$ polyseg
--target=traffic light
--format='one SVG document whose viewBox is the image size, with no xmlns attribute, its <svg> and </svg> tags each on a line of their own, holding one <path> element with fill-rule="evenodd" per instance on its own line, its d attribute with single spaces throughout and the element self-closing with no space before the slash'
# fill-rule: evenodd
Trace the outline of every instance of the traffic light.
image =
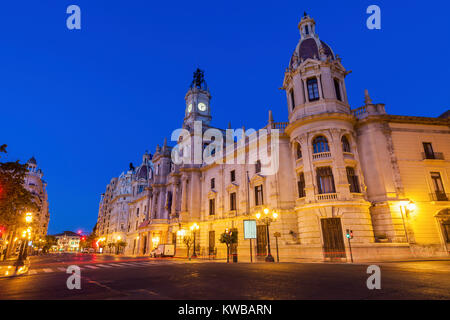
<svg viewBox="0 0 450 320">
<path fill-rule="evenodd" d="M 346 229 L 346 237 L 349 239 L 353 239 L 353 231 L 349 229 Z"/>
<path fill-rule="evenodd" d="M 353 230 L 347 229 L 347 233 L 346 235 L 347 239 L 353 239 Z"/>
</svg>

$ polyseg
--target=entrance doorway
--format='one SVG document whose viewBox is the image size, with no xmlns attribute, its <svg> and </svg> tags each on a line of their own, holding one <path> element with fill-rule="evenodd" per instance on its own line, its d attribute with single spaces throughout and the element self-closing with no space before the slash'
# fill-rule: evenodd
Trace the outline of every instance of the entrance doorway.
<svg viewBox="0 0 450 320">
<path fill-rule="evenodd" d="M 447 252 L 447 254 L 450 254 L 450 209 L 444 209 L 439 212 L 436 217 L 437 218 L 440 225 L 443 238 L 444 242 L 444 247 Z"/>
<path fill-rule="evenodd" d="M 340 218 L 329 218 L 325 219 L 322 219 L 321 222 L 323 238 L 324 246 L 323 244 L 324 258 L 335 259 L 346 258 L 346 254 Z"/>
<path fill-rule="evenodd" d="M 215 253 L 215 231 L 213 230 L 211 231 L 209 231 L 209 248 L 208 252 L 209 256 L 213 256 Z"/>
<path fill-rule="evenodd" d="M 267 254 L 267 239 L 266 226 L 264 225 L 258 225 L 257 228 L 257 248 L 256 253 L 257 257 L 265 257 Z"/>
</svg>

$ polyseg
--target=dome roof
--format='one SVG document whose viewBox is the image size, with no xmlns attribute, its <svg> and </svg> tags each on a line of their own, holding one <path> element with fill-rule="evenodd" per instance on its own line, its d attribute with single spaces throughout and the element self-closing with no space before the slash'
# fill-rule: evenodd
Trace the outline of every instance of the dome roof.
<svg viewBox="0 0 450 320">
<path fill-rule="evenodd" d="M 302 62 L 308 59 L 321 60 L 335 60 L 335 56 L 331 48 L 324 41 L 320 40 L 318 35 L 315 30 L 315 23 L 314 19 L 311 19 L 305 12 L 305 15 L 299 23 L 299 27 L 301 38 L 294 52 L 290 61 L 289 67 L 294 69 Z"/>
<path fill-rule="evenodd" d="M 37 163 L 35 158 L 34 157 L 34 156 L 27 161 L 28 164 L 32 164 L 36 165 Z"/>
<path fill-rule="evenodd" d="M 136 179 L 147 179 L 148 177 L 148 166 L 144 164 L 137 169 L 136 174 Z"/>
</svg>

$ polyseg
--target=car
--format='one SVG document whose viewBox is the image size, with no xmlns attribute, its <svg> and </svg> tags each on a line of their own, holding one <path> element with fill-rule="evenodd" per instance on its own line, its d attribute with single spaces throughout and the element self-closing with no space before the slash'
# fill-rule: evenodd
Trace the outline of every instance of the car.
<svg viewBox="0 0 450 320">
<path fill-rule="evenodd" d="M 93 248 L 89 248 L 89 253 L 95 253 L 95 249 Z"/>
<path fill-rule="evenodd" d="M 82 251 L 82 253 L 89 253 L 89 249 L 87 248 L 83 248 Z"/>
</svg>

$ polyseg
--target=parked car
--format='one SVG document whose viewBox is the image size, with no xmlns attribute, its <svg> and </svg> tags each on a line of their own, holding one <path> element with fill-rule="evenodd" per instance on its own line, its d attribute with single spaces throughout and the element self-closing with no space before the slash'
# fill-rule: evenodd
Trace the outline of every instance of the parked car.
<svg viewBox="0 0 450 320">
<path fill-rule="evenodd" d="M 89 248 L 83 248 L 82 251 L 82 253 L 89 253 Z"/>
<path fill-rule="evenodd" d="M 175 254 L 175 246 L 172 244 L 160 244 L 158 247 L 153 250 L 152 251 L 150 255 L 153 257 L 173 257 Z"/>
</svg>

